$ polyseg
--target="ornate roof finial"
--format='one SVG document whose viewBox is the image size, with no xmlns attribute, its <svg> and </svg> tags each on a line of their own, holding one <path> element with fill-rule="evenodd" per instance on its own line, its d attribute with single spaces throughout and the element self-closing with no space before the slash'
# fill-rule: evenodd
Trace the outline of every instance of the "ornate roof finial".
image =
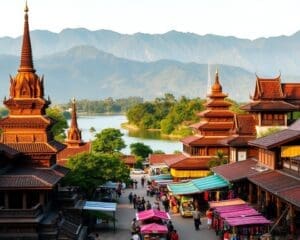
<svg viewBox="0 0 300 240">
<path fill-rule="evenodd" d="M 29 9 L 28 7 L 27 0 L 25 1 L 25 5 L 24 12 L 27 13 L 28 13 Z"/>
<path fill-rule="evenodd" d="M 28 17 L 28 13 L 29 9 L 28 8 L 27 1 L 26 1 L 24 10 L 25 14 L 24 21 L 24 29 L 22 46 L 21 55 L 21 59 L 20 66 L 18 71 L 21 72 L 35 72 L 35 70 L 33 66 L 32 52 L 31 45 L 29 29 Z"/>
<path fill-rule="evenodd" d="M 212 93 L 221 93 L 222 91 L 222 86 L 220 85 L 219 80 L 218 68 L 216 68 L 215 79 L 215 81 L 212 87 Z"/>
<path fill-rule="evenodd" d="M 77 119 L 76 103 L 76 101 L 74 97 L 72 99 L 72 109 L 71 124 L 71 128 L 78 128 Z"/>
</svg>

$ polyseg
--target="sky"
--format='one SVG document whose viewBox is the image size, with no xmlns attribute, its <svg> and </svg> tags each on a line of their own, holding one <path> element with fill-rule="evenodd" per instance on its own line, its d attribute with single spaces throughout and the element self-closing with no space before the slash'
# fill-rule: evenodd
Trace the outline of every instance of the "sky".
<svg viewBox="0 0 300 240">
<path fill-rule="evenodd" d="M 226 36 L 235 36 L 241 38 L 255 39 L 261 37 L 266 37 L 284 35 L 290 35 L 300 30 L 300 13 L 299 15 L 300 4 L 300 0 L 28 0 L 31 30 L 40 29 L 59 33 L 62 29 L 83 27 L 92 30 L 107 29 L 126 34 L 132 34 L 137 32 L 150 33 L 163 33 L 173 30 L 184 32 L 191 32 L 202 35 L 209 34 L 214 34 Z M 22 34 L 23 28 L 23 13 L 25 0 L 0 0 L 0 7 L 1 11 L 0 18 L 1 25 L 0 30 L 0 37 L 7 36 L 16 37 Z"/>
</svg>

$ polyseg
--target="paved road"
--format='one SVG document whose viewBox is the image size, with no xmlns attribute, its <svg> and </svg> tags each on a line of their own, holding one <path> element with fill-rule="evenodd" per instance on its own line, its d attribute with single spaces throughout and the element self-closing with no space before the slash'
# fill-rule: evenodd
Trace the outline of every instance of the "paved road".
<svg viewBox="0 0 300 240">
<path fill-rule="evenodd" d="M 115 233 L 111 230 L 99 230 L 101 240 L 129 240 L 131 236 L 130 231 L 130 225 L 132 220 L 135 216 L 136 211 L 129 203 L 128 199 L 128 195 L 131 191 L 139 196 L 144 196 L 145 200 L 149 200 L 153 203 L 154 198 L 146 196 L 146 188 L 141 188 L 140 181 L 140 175 L 131 176 L 138 180 L 138 188 L 133 190 L 134 189 L 126 189 L 119 200 L 118 209 L 117 207 L 116 217 L 118 220 L 116 224 L 117 229 Z M 173 224 L 175 228 L 178 232 L 181 240 L 199 240 L 197 239 L 206 240 L 215 240 L 219 239 L 215 234 L 214 230 L 208 230 L 206 224 L 206 218 L 201 218 L 202 224 L 200 227 L 200 231 L 195 231 L 194 229 L 193 220 L 190 218 L 183 218 L 178 214 L 174 214 L 170 213 Z"/>
</svg>

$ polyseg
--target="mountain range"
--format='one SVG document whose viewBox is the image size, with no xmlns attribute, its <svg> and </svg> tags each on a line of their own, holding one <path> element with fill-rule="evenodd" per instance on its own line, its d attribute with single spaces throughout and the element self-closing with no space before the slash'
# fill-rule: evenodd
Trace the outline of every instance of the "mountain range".
<svg viewBox="0 0 300 240">
<path fill-rule="evenodd" d="M 255 74 L 272 76 L 278 75 L 281 70 L 283 82 L 290 81 L 298 81 L 300 73 L 300 31 L 290 36 L 283 36 L 251 40 L 213 35 L 206 35 L 202 36 L 191 33 L 186 33 L 171 31 L 164 34 L 148 34 L 138 33 L 131 35 L 122 34 L 106 30 L 90 31 L 86 29 L 66 29 L 59 33 L 40 30 L 31 31 L 32 46 L 35 64 L 39 74 L 45 74 L 46 92 L 57 102 L 66 101 L 74 96 L 80 99 L 84 98 L 97 99 L 111 96 L 112 97 L 142 96 L 146 98 L 161 97 L 164 93 L 169 92 L 177 96 L 184 95 L 191 97 L 199 96 L 204 97 L 207 90 L 208 69 L 207 64 L 211 65 L 211 79 L 216 67 L 219 67 L 221 81 L 224 91 L 229 93 L 230 97 L 238 101 L 248 101 L 255 85 Z M 19 55 L 21 44 L 21 37 L 17 38 L 0 37 L 0 79 L 1 83 L 0 96 L 7 94 L 9 81 L 8 74 L 14 75 L 18 67 Z"/>
</svg>

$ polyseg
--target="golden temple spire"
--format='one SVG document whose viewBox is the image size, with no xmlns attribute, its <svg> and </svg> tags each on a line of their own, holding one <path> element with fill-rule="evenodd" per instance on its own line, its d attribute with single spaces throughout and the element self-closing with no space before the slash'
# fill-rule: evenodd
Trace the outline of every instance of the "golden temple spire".
<svg viewBox="0 0 300 240">
<path fill-rule="evenodd" d="M 20 66 L 18 71 L 21 72 L 35 72 L 35 70 L 33 64 L 32 53 L 30 36 L 28 18 L 28 13 L 29 9 L 26 1 L 24 10 L 25 14 L 24 19 L 24 29 L 22 46 L 21 55 L 21 59 Z"/>
</svg>

